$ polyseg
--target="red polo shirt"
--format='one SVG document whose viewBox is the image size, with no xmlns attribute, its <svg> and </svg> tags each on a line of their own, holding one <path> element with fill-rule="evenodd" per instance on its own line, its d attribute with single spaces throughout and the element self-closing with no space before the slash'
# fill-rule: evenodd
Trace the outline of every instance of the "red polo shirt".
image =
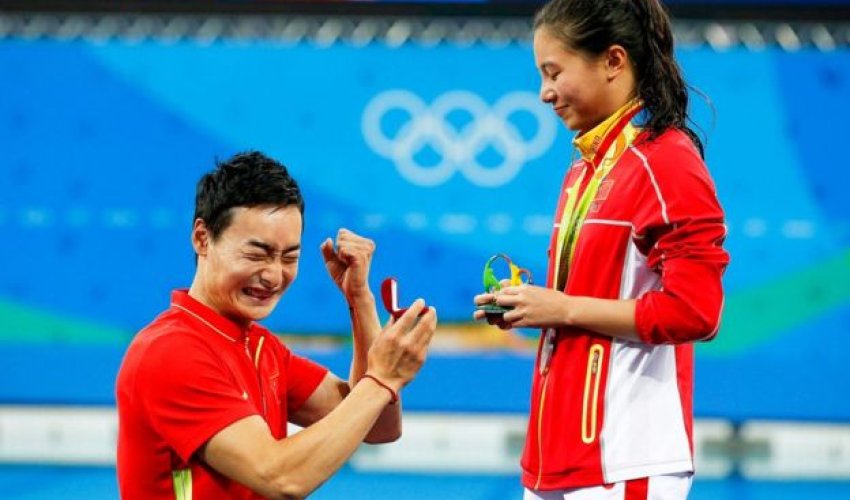
<svg viewBox="0 0 850 500">
<path fill-rule="evenodd" d="M 252 415 L 262 415 L 276 439 L 285 438 L 288 412 L 297 410 L 314 391 L 327 373 L 327 369 L 292 353 L 266 329 L 254 323 L 245 329 L 218 314 L 188 295 L 187 291 L 174 291 L 171 307 L 138 334 L 129 346 L 117 378 L 117 399 L 119 422 L 117 468 L 121 499 L 176 499 L 262 498 L 240 484 L 221 475 L 201 461 L 196 452 L 214 435 L 236 421 Z"/>
</svg>

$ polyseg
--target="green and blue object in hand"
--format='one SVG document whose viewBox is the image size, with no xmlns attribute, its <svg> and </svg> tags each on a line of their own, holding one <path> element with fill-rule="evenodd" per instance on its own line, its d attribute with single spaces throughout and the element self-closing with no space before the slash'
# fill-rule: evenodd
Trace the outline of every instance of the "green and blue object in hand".
<svg viewBox="0 0 850 500">
<path fill-rule="evenodd" d="M 483 284 L 485 293 L 498 294 L 503 287 L 502 282 L 496 275 L 493 269 L 493 264 L 498 260 L 504 260 L 508 265 L 510 276 L 507 281 L 509 286 L 518 286 L 524 284 L 532 284 L 532 277 L 530 271 L 520 267 L 513 263 L 511 259 L 505 254 L 497 254 L 488 259 L 484 266 L 483 275 Z M 501 315 L 513 308 L 508 306 L 501 306 L 496 303 L 495 300 L 491 303 L 478 306 L 478 310 L 483 310 L 488 316 L 493 315 Z"/>
</svg>

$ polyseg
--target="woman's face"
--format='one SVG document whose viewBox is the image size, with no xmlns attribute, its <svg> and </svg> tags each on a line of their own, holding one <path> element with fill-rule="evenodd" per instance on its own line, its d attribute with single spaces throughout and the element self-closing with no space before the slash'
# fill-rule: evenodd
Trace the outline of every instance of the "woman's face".
<svg viewBox="0 0 850 500">
<path fill-rule="evenodd" d="M 605 57 L 593 58 L 583 53 L 568 48 L 544 26 L 535 30 L 533 46 L 536 64 L 541 76 L 540 98 L 544 102 L 550 104 L 555 112 L 569 129 L 583 133 L 600 123 L 617 109 L 610 110 L 609 81 Z"/>
</svg>

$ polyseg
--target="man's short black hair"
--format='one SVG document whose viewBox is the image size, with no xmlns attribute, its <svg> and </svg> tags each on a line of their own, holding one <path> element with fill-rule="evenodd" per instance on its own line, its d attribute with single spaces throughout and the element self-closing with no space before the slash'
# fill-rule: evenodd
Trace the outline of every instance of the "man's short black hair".
<svg viewBox="0 0 850 500">
<path fill-rule="evenodd" d="M 249 151 L 237 154 L 223 162 L 217 162 L 216 169 L 204 175 L 197 184 L 194 220 L 199 218 L 203 220 L 213 239 L 217 239 L 230 224 L 232 216 L 232 207 L 253 207 L 263 205 L 297 206 L 303 218 L 304 208 L 304 201 L 296 181 L 292 178 L 283 164 L 257 151 Z"/>
</svg>

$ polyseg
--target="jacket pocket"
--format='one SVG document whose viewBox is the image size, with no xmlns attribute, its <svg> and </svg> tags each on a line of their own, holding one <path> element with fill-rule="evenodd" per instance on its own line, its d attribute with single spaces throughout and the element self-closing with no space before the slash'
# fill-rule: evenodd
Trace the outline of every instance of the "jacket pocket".
<svg viewBox="0 0 850 500">
<path fill-rule="evenodd" d="M 581 431 L 582 442 L 586 444 L 591 444 L 596 440 L 597 434 L 597 423 L 598 417 L 597 413 L 599 392 L 601 376 L 600 371 L 604 353 L 603 345 L 593 344 L 589 351 L 583 395 L 582 408 Z"/>
</svg>

